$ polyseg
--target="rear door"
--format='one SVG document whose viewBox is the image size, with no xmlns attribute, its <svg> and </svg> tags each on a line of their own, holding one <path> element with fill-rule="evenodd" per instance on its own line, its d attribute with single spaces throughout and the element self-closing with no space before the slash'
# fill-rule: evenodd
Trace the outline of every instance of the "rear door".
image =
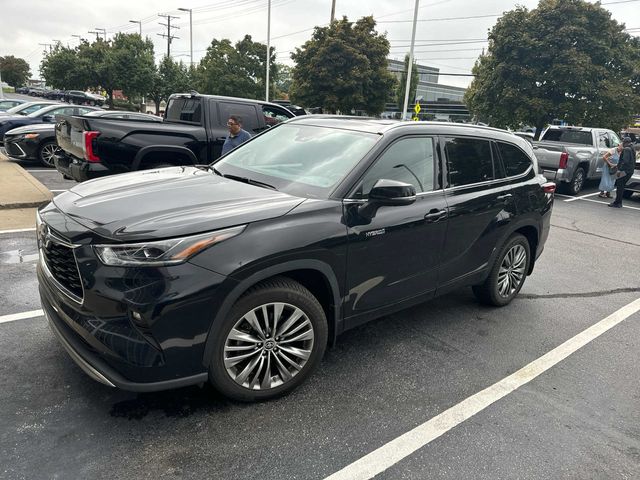
<svg viewBox="0 0 640 480">
<path fill-rule="evenodd" d="M 217 159 L 221 155 L 222 147 L 228 133 L 227 123 L 229 116 L 234 115 L 241 119 L 243 129 L 253 135 L 254 135 L 265 129 L 265 123 L 262 117 L 262 111 L 259 112 L 259 106 L 255 104 L 229 101 L 219 101 L 214 104 L 217 108 L 216 122 L 212 124 L 212 156 L 211 160 Z"/>
<path fill-rule="evenodd" d="M 442 252 L 442 264 L 440 270 L 438 292 L 445 291 L 464 283 L 486 268 L 493 252 L 508 225 L 516 213 L 516 206 L 509 179 L 507 180 L 489 139 L 459 136 L 459 137 L 442 137 L 443 152 L 446 162 L 448 184 L 445 193 L 449 211 L 449 220 L 445 243 Z"/>
</svg>

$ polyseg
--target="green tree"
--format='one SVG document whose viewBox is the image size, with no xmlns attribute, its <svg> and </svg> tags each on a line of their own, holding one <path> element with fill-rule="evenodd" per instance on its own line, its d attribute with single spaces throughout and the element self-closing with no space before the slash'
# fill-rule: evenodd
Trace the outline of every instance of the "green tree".
<svg viewBox="0 0 640 480">
<path fill-rule="evenodd" d="M 246 35 L 243 39 L 234 45 L 227 39 L 218 40 L 213 38 L 205 56 L 197 67 L 195 74 L 197 89 L 202 93 L 251 98 L 264 98 L 266 69 L 266 45 L 253 41 L 250 35 Z M 270 80 L 271 85 L 270 95 L 274 90 L 273 80 L 276 74 L 275 49 L 271 47 Z"/>
<path fill-rule="evenodd" d="M 400 79 L 397 85 L 396 92 L 396 96 L 398 108 L 402 111 L 404 104 L 405 90 L 409 65 L 409 54 L 405 55 L 404 68 L 400 76 Z M 416 62 L 414 60 L 412 67 L 409 95 L 409 104 L 415 103 L 415 94 L 419 79 Z"/>
<path fill-rule="evenodd" d="M 479 58 L 472 71 L 476 76 L 465 96 L 465 100 L 473 115 L 498 127 L 516 127 L 522 124 L 535 125 L 537 137 L 544 127 L 555 118 L 562 119 L 572 124 L 608 127 L 617 130 L 628 123 L 632 113 L 640 109 L 640 42 L 624 32 L 624 26 L 612 19 L 610 13 L 599 5 L 580 0 L 541 0 L 537 8 L 530 11 L 520 6 L 500 18 L 490 33 L 488 52 Z"/>
<path fill-rule="evenodd" d="M 89 78 L 87 69 L 81 67 L 81 62 L 79 58 L 77 49 L 73 49 L 57 44 L 52 52 L 46 55 L 43 59 L 40 66 L 40 71 L 46 82 L 46 84 L 55 88 L 67 90 L 72 89 L 83 90 L 88 86 Z"/>
<path fill-rule="evenodd" d="M 327 27 L 316 27 L 312 36 L 301 48 L 297 48 L 291 57 L 296 63 L 293 69 L 293 79 L 290 92 L 292 101 L 309 106 L 320 106 L 331 112 L 341 111 L 362 110 L 372 114 L 378 114 L 383 111 L 386 102 L 394 88 L 395 79 L 388 70 L 389 43 L 385 35 L 378 34 L 375 30 L 375 22 L 372 16 L 360 18 L 355 24 L 344 17 Z"/>
<path fill-rule="evenodd" d="M 139 34 L 126 34 L 118 33 L 113 39 L 107 60 L 107 64 L 112 73 L 115 87 L 122 90 L 125 95 L 130 98 L 139 97 L 145 94 L 151 87 L 155 71 L 154 52 L 153 42 L 149 39 L 142 39 Z"/>
<path fill-rule="evenodd" d="M 151 86 L 147 92 L 147 96 L 155 103 L 157 115 L 160 111 L 160 105 L 163 100 L 166 101 L 171 94 L 176 93 L 185 92 L 191 90 L 191 85 L 190 70 L 185 66 L 183 62 L 175 62 L 172 58 L 165 55 L 152 76 Z"/>
<path fill-rule="evenodd" d="M 0 76 L 2 77 L 2 81 L 14 87 L 25 85 L 30 75 L 30 68 L 28 63 L 24 59 L 16 57 L 12 55 L 8 55 L 0 58 Z"/>
<path fill-rule="evenodd" d="M 275 86 L 274 90 L 275 90 L 274 98 L 282 97 L 283 98 L 288 98 L 290 88 L 292 81 L 292 67 L 277 62 L 276 67 L 276 72 L 274 82 Z"/>
</svg>

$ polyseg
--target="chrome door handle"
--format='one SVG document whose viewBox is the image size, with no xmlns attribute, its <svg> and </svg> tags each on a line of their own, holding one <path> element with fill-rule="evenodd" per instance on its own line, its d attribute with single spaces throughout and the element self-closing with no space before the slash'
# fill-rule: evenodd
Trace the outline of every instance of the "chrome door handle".
<svg viewBox="0 0 640 480">
<path fill-rule="evenodd" d="M 505 201 L 510 199 L 514 197 L 513 196 L 512 194 L 503 194 L 505 195 L 500 195 L 495 198 L 500 201 Z"/>
<path fill-rule="evenodd" d="M 436 222 L 446 217 L 447 215 L 447 211 L 445 210 L 438 210 L 434 209 L 424 216 L 425 220 L 430 223 L 432 222 Z"/>
</svg>

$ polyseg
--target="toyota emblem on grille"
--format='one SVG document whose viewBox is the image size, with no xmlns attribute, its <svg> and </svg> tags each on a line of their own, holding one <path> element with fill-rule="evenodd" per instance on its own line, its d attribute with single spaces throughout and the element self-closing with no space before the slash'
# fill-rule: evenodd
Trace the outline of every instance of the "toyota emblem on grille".
<svg viewBox="0 0 640 480">
<path fill-rule="evenodd" d="M 45 248 L 49 248 L 51 241 L 51 239 L 50 234 L 48 226 L 44 223 L 43 222 L 40 226 L 39 230 L 38 235 L 40 242 L 41 245 Z"/>
</svg>

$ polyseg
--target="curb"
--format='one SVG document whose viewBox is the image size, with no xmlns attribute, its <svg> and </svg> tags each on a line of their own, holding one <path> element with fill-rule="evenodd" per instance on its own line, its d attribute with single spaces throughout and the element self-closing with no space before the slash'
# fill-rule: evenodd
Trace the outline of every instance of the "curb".
<svg viewBox="0 0 640 480">
<path fill-rule="evenodd" d="M 16 163 L 9 161 L 5 155 L 0 154 L 0 210 L 18 209 L 27 208 L 35 208 L 46 204 L 52 200 L 53 194 L 33 176 Z"/>
</svg>

